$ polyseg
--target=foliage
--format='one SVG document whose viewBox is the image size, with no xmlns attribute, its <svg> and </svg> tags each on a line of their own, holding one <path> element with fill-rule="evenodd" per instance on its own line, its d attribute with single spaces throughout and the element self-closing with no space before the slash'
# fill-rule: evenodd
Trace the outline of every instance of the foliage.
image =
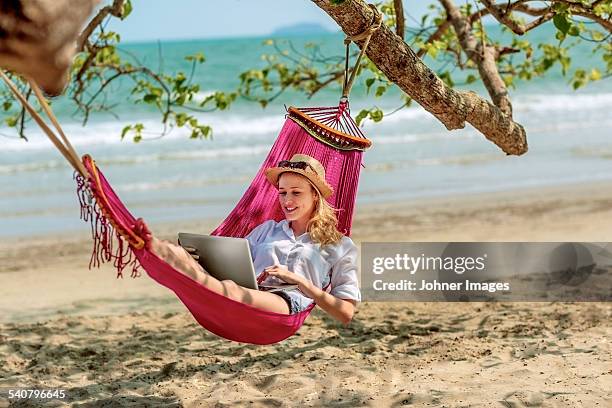
<svg viewBox="0 0 612 408">
<path fill-rule="evenodd" d="M 325 55 L 317 44 L 308 44 L 300 51 L 290 42 L 269 40 L 265 43 L 272 51 L 262 56 L 265 66 L 246 70 L 239 75 L 240 85 L 235 92 L 216 92 L 203 98 L 198 97 L 200 85 L 193 82 L 194 72 L 207 62 L 203 53 L 184 57 L 190 65 L 190 71 L 168 73 L 148 67 L 135 57 L 120 50 L 121 39 L 118 33 L 105 30 L 106 21 L 113 18 L 124 19 L 132 12 L 131 0 L 114 0 L 99 20 L 94 19 L 85 30 L 80 52 L 75 59 L 68 94 L 85 124 L 93 111 L 112 112 L 114 106 L 107 97 L 114 82 L 131 83 L 131 101 L 136 104 L 146 104 L 159 112 L 165 133 L 176 127 L 189 129 L 191 138 L 209 138 L 212 134 L 211 127 L 201 122 L 202 113 L 228 109 L 239 95 L 264 107 L 288 90 L 293 90 L 311 97 L 324 88 L 343 83 L 345 55 Z M 612 2 L 599 0 L 545 1 L 518 0 L 499 3 L 472 0 L 464 3 L 459 10 L 469 24 L 470 32 L 478 42 L 496 49 L 496 66 L 507 87 L 514 88 L 519 83 L 549 74 L 557 68 L 574 89 L 610 76 L 612 72 L 612 48 L 610 28 Z M 431 4 L 429 12 L 418 21 L 410 16 L 405 41 L 450 87 L 470 85 L 481 80 L 477 62 L 466 51 L 449 21 L 444 6 Z M 359 67 L 366 91 L 375 98 L 380 98 L 396 86 L 371 62 L 365 57 Z M 24 137 L 25 111 L 17 109 L 10 94 L 6 90 L 0 93 L 0 102 L 5 113 L 5 124 L 16 129 Z M 604 70 L 581 66 L 579 61 L 572 61 L 569 51 L 572 47 L 589 45 L 594 53 L 602 57 Z M 411 99 L 401 92 L 397 109 L 387 114 L 377 107 L 361 110 L 356 116 L 357 123 L 366 120 L 379 121 L 396 111 L 410 105 Z M 542 24 L 553 24 L 557 33 L 549 41 L 534 43 L 524 34 L 537 29 Z M 136 142 L 141 141 L 146 128 L 141 122 L 124 127 L 120 137 L 130 137 Z M 377 6 L 385 16 L 384 23 L 389 26 L 395 25 L 396 17 L 392 0 L 385 0 Z M 491 28 L 483 23 L 483 17 L 500 11 L 501 33 L 490 34 Z M 350 56 L 353 62 L 357 51 L 353 51 Z M 30 96 L 24 83 L 20 86 Z"/>
<path fill-rule="evenodd" d="M 164 134 L 175 128 L 187 128 L 192 139 L 212 137 L 212 127 L 201 122 L 196 114 L 228 109 L 237 97 L 237 93 L 216 92 L 202 99 L 197 97 L 201 86 L 193 81 L 195 70 L 205 63 L 206 59 L 203 52 L 183 57 L 191 66 L 190 72 L 175 72 L 170 74 L 147 67 L 134 56 L 120 50 L 121 37 L 118 33 L 104 30 L 104 24 L 97 25 L 84 43 L 81 52 L 75 56 L 71 74 L 72 80 L 67 92 L 84 124 L 88 121 L 92 112 L 113 112 L 114 104 L 109 101 L 108 97 L 113 84 L 120 82 L 122 84 L 131 83 L 131 102 L 135 104 L 147 104 L 159 112 Z M 8 114 L 4 119 L 5 125 L 18 128 L 19 134 L 24 137 L 25 110 L 14 110 L 12 95 L 6 90 L 0 97 L 4 111 Z M 144 124 L 136 123 L 124 127 L 121 133 L 121 139 L 130 136 L 134 142 L 142 141 L 145 130 Z M 114 18 L 125 19 L 132 11 L 131 0 L 115 1 L 116 14 L 108 15 L 107 19 Z M 21 87 L 25 90 L 25 84 L 21 83 Z"/>
<path fill-rule="evenodd" d="M 533 21 L 550 11 L 553 23 L 544 18 L 541 24 L 554 24 L 557 34 L 547 42 L 532 43 L 528 35 L 518 35 L 502 24 L 502 32 L 493 36 L 488 32 L 490 28 L 482 20 L 488 13 L 484 5 L 468 1 L 459 9 L 470 25 L 471 32 L 481 43 L 494 47 L 496 51 L 496 64 L 506 86 L 514 89 L 519 81 L 526 81 L 549 74 L 557 67 L 575 90 L 590 82 L 609 77 L 612 73 L 612 53 L 611 34 L 598 20 L 609 20 L 612 13 L 612 2 L 580 0 L 580 8 L 564 1 L 533 2 L 539 5 L 544 4 L 542 8 L 531 7 L 528 1 L 519 1 L 509 3 L 509 17 L 518 24 L 527 24 L 516 15 L 520 9 Z M 316 53 L 317 45 L 309 45 L 312 55 L 298 51 L 290 44 L 283 49 L 276 40 L 267 43 L 274 48 L 272 53 L 264 57 L 268 65 L 258 70 L 250 70 L 242 74 L 241 92 L 264 106 L 288 89 L 297 89 L 310 96 L 332 83 L 341 81 L 343 68 L 341 55 L 337 60 L 330 56 L 324 57 Z M 470 85 L 480 80 L 477 64 L 467 56 L 455 32 L 448 23 L 445 10 L 440 4 L 431 4 L 429 12 L 418 21 L 409 16 L 410 23 L 405 40 L 425 61 L 449 87 Z M 367 92 L 377 98 L 385 94 L 395 85 L 373 64 L 365 58 L 360 67 Z M 592 67 L 582 67 L 570 58 L 570 48 L 585 45 L 592 47 L 592 52 L 602 57 L 606 68 L 604 72 Z M 385 24 L 391 27 L 395 25 L 396 18 L 392 0 L 387 0 L 377 5 L 379 9 L 385 16 Z M 355 119 L 359 123 L 366 119 L 379 122 L 385 115 L 378 107 L 360 110 Z M 411 99 L 401 92 L 401 105 L 391 113 L 410 105 Z M 538 25 L 534 24 L 527 31 L 537 29 Z"/>
</svg>

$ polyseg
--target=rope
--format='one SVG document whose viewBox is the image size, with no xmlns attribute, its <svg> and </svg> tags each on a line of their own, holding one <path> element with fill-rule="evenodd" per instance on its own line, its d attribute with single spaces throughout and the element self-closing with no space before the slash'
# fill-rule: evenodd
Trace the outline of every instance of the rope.
<svg viewBox="0 0 612 408">
<path fill-rule="evenodd" d="M 342 99 L 347 99 L 354 82 L 358 69 L 359 71 L 360 62 L 368 46 L 373 33 L 381 26 L 383 15 L 377 10 L 376 6 L 372 4 L 367 4 L 372 10 L 374 14 L 374 20 L 369 28 L 358 34 L 351 36 L 347 36 L 343 42 L 346 46 L 345 69 L 343 88 L 342 95 Z M 349 78 L 348 72 L 349 48 L 351 42 L 363 41 L 364 41 L 354 67 Z"/>
<path fill-rule="evenodd" d="M 44 120 L 32 105 L 30 104 L 10 78 L 5 74 L 3 70 L 0 70 L 0 75 L 11 91 L 40 127 L 64 157 L 81 176 L 87 179 L 88 172 L 79 159 L 74 149 L 68 140 L 55 116 L 52 112 L 43 95 L 39 87 L 32 81 L 28 81 L 36 96 L 40 104 L 61 136 L 62 140 L 60 140 L 50 127 L 46 124 Z"/>
<path fill-rule="evenodd" d="M 79 157 L 60 125 L 59 122 L 51 109 L 38 85 L 34 81 L 28 80 L 28 81 L 36 96 L 40 104 L 54 126 L 58 132 L 65 146 L 70 153 L 73 158 L 77 158 L 75 163 L 78 163 L 79 167 L 82 171 L 79 171 L 82 175 L 87 173 L 82 163 L 78 158 Z"/>
</svg>

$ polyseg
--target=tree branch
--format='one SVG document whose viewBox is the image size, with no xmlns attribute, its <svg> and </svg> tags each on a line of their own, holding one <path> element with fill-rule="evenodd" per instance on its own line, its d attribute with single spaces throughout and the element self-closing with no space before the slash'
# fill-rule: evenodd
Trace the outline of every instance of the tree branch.
<svg viewBox="0 0 612 408">
<path fill-rule="evenodd" d="M 400 38 L 387 27 L 381 26 L 372 36 L 366 54 L 371 61 L 395 84 L 445 125 L 450 130 L 465 127 L 465 122 L 470 123 L 490 140 L 508 154 L 520 155 L 528 151 L 525 131 L 521 125 L 515 122 L 499 108 L 472 92 L 457 91 L 445 85 L 443 81 L 419 59 L 412 49 Z M 369 27 L 374 19 L 373 11 L 361 0 L 347 0 L 337 5 L 331 0 L 312 0 L 315 4 L 333 18 L 347 35 L 356 35 Z"/>
<path fill-rule="evenodd" d="M 445 9 L 462 47 L 468 58 L 475 63 L 485 86 L 495 105 L 506 115 L 511 118 L 512 116 L 512 106 L 508 94 L 506 86 L 498 71 L 496 63 L 497 53 L 495 47 L 479 42 L 473 34 L 471 30 L 471 25 L 454 4 L 452 0 L 439 0 Z"/>
<path fill-rule="evenodd" d="M 585 17 L 597 23 L 609 32 L 612 32 L 612 22 L 609 18 L 605 19 L 596 15 L 593 11 L 595 6 L 601 2 L 596 1 L 589 7 L 585 7 L 581 4 L 565 1 L 557 0 L 557 2 L 563 3 L 569 5 L 569 9 L 572 14 Z M 532 7 L 526 4 L 517 4 L 513 9 L 519 12 L 533 16 L 542 16 L 549 12 L 550 8 L 549 7 L 537 8 Z"/>
<path fill-rule="evenodd" d="M 405 32 L 405 19 L 402 0 L 394 0 L 394 8 L 396 19 L 396 34 L 402 38 L 404 38 Z"/>
<path fill-rule="evenodd" d="M 95 17 L 91 20 L 79 36 L 77 43 L 77 52 L 81 52 L 85 50 L 85 45 L 91 35 L 95 30 L 103 21 L 109 14 L 119 18 L 122 16 L 123 9 L 125 0 L 114 0 L 112 5 L 106 6 L 99 10 Z"/>
<path fill-rule="evenodd" d="M 593 13 L 586 11 L 579 10 L 571 10 L 571 7 L 570 9 L 572 12 L 572 14 L 580 16 L 585 17 L 594 21 L 600 25 L 609 32 L 612 33 L 612 22 L 610 19 L 606 20 L 598 16 Z"/>
<path fill-rule="evenodd" d="M 481 0 L 481 1 L 490 13 L 497 21 L 511 29 L 515 34 L 521 35 L 551 19 L 555 14 L 549 6 L 547 13 L 545 13 L 537 19 L 532 21 L 526 25 L 524 25 L 512 19 L 511 14 L 511 8 L 507 11 L 496 5 L 490 0 Z"/>
</svg>

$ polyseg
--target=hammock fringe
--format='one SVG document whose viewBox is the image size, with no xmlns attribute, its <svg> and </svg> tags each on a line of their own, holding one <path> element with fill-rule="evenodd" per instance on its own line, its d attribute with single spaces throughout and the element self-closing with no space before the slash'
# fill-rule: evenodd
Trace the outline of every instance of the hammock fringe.
<svg viewBox="0 0 612 408">
<path fill-rule="evenodd" d="M 141 276 L 141 266 L 138 260 L 130 246 L 121 235 L 108 220 L 93 197 L 89 184 L 80 174 L 75 173 L 74 178 L 77 184 L 77 195 L 80 207 L 80 218 L 84 221 L 90 224 L 93 247 L 88 269 L 98 268 L 105 263 L 112 262 L 113 266 L 117 271 L 117 278 L 123 278 L 123 273 L 126 269 L 130 271 L 130 277 L 136 278 Z"/>
</svg>

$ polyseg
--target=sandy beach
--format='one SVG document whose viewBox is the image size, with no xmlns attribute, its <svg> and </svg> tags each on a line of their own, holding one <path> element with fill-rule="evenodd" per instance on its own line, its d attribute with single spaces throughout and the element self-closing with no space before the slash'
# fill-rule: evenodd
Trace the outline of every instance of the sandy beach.
<svg viewBox="0 0 612 408">
<path fill-rule="evenodd" d="M 78 406 L 391 406 L 605 407 L 612 402 L 611 303 L 362 303 L 349 327 L 344 327 L 316 309 L 297 335 L 275 346 L 256 346 L 232 343 L 217 337 L 199 327 L 173 294 L 147 277 L 118 279 L 110 266 L 87 271 L 91 246 L 85 223 L 81 236 L 41 236 L 0 243 L 0 387 L 63 388 L 70 398 L 62 403 Z M 369 241 L 537 241 L 610 242 L 612 238 L 612 185 L 601 183 L 446 197 L 419 201 L 358 207 L 353 224 L 353 239 L 358 243 Z M 150 225 L 155 234 L 173 240 L 177 231 L 209 232 L 220 220 L 202 219 L 179 225 Z M 0 398 L 0 407 L 10 405 L 8 400 Z M 30 401 L 17 406 L 41 405 Z"/>
</svg>

